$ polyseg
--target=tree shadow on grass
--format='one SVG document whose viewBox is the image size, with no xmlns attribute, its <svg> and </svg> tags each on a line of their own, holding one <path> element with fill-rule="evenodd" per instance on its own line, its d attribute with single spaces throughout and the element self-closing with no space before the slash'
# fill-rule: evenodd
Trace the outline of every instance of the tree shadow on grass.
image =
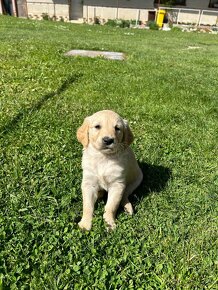
<svg viewBox="0 0 218 290">
<path fill-rule="evenodd" d="M 75 74 L 68 77 L 57 90 L 50 93 L 44 95 L 35 103 L 30 106 L 31 107 L 21 109 L 21 111 L 16 115 L 7 123 L 1 127 L 0 128 L 0 138 L 6 135 L 12 131 L 16 130 L 21 120 L 28 115 L 30 115 L 35 112 L 41 109 L 46 102 L 54 97 L 59 95 L 67 89 L 70 85 L 74 83 L 80 79 L 82 75 L 80 74 Z"/>
<path fill-rule="evenodd" d="M 130 200 L 133 204 L 134 205 L 141 201 L 152 192 L 157 193 L 159 193 L 164 190 L 164 189 L 167 185 L 168 181 L 172 178 L 172 173 L 171 169 L 168 168 L 160 165 L 152 165 L 147 163 L 141 162 L 143 163 L 139 163 L 139 165 L 143 173 L 143 180 L 141 184 L 133 193 L 130 197 Z"/>
</svg>

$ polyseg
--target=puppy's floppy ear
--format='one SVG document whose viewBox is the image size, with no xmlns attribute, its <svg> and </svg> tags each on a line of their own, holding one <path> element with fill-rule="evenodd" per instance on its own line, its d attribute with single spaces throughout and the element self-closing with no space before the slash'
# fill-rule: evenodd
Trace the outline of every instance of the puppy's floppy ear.
<svg viewBox="0 0 218 290">
<path fill-rule="evenodd" d="M 133 142 L 134 138 L 133 134 L 130 128 L 127 120 L 123 119 L 124 125 L 124 142 L 126 145 L 130 145 Z"/>
<path fill-rule="evenodd" d="M 90 118 L 86 117 L 81 127 L 79 129 L 78 127 L 77 134 L 77 138 L 78 140 L 83 146 L 85 148 L 88 146 L 89 140 L 88 132 L 89 128 L 89 119 Z"/>
</svg>

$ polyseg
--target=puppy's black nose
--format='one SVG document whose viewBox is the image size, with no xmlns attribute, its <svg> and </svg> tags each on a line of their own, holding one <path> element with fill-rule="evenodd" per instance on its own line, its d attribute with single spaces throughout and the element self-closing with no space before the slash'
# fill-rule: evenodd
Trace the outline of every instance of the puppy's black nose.
<svg viewBox="0 0 218 290">
<path fill-rule="evenodd" d="M 114 138 L 106 137 L 105 137 L 102 139 L 104 144 L 107 145 L 112 145 L 110 144 L 114 143 Z"/>
</svg>

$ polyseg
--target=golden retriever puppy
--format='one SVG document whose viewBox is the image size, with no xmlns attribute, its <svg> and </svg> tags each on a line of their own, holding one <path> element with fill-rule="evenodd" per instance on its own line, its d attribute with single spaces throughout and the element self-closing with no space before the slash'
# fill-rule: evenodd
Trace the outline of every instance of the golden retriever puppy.
<svg viewBox="0 0 218 290">
<path fill-rule="evenodd" d="M 82 159 L 83 177 L 81 186 L 83 198 L 83 213 L 81 221 L 79 223 L 79 228 L 86 230 L 90 230 L 92 225 L 92 220 L 95 203 L 101 191 L 108 191 L 108 196 L 103 217 L 109 229 L 115 229 L 115 218 L 117 210 L 121 203 L 127 213 L 133 215 L 133 208 L 128 198 L 131 193 L 138 187 L 142 180 L 143 176 L 141 169 L 139 167 L 132 150 L 129 146 L 133 141 L 133 135 L 126 120 L 122 119 L 117 113 L 109 110 L 102 110 L 86 118 L 77 132 L 77 139 L 83 146 L 83 155 Z"/>
</svg>

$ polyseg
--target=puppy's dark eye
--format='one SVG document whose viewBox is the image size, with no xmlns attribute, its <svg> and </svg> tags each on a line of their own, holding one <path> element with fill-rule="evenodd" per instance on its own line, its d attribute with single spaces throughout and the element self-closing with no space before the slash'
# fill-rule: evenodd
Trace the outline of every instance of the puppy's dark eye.
<svg viewBox="0 0 218 290">
<path fill-rule="evenodd" d="M 115 131 L 117 131 L 117 132 L 121 130 L 118 126 L 115 126 Z"/>
<path fill-rule="evenodd" d="M 101 129 L 101 126 L 100 125 L 96 125 L 95 127 L 97 130 Z"/>
</svg>

